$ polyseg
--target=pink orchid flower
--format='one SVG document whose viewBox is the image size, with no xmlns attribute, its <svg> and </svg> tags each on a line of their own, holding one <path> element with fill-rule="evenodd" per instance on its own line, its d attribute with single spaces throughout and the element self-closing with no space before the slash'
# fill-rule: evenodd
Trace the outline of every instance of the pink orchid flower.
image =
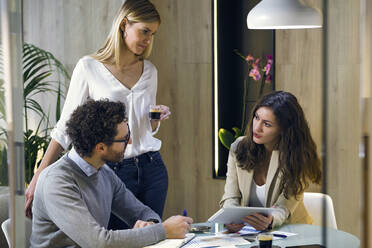
<svg viewBox="0 0 372 248">
<path fill-rule="evenodd" d="M 271 63 L 267 63 L 266 66 L 265 66 L 263 71 L 264 71 L 266 76 L 269 75 L 271 67 Z"/>
<path fill-rule="evenodd" d="M 254 59 L 255 58 L 251 55 L 249 53 L 246 57 L 246 61 L 249 62 L 253 61 Z"/>
<path fill-rule="evenodd" d="M 261 59 L 256 59 L 256 60 L 253 64 L 252 62 L 252 66 L 253 68 L 258 70 L 260 66 L 260 62 L 259 64 L 260 60 Z"/>
<path fill-rule="evenodd" d="M 261 77 L 259 70 L 256 68 L 254 68 L 250 70 L 249 75 L 251 77 L 256 81 L 260 79 Z"/>
<path fill-rule="evenodd" d="M 272 64 L 273 62 L 273 56 L 271 54 L 267 54 L 269 55 L 266 55 L 267 62 L 268 64 Z"/>
</svg>

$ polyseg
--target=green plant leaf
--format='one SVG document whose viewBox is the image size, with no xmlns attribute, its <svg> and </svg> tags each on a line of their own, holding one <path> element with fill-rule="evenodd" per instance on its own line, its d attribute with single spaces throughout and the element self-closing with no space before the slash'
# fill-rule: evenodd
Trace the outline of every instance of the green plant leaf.
<svg viewBox="0 0 372 248">
<path fill-rule="evenodd" d="M 56 112 L 55 110 L 56 116 L 55 116 L 56 118 L 56 122 L 58 122 L 60 118 L 61 112 L 61 101 L 62 93 L 61 86 L 59 83 L 58 88 L 57 95 L 56 108 Z"/>
<path fill-rule="evenodd" d="M 45 63 L 40 65 L 41 61 L 42 62 L 44 61 L 40 59 L 34 63 L 26 70 L 24 70 L 23 75 L 24 81 L 26 81 L 33 77 L 34 75 L 40 71 L 43 71 L 44 68 L 50 68 L 50 66 L 49 65 Z M 52 70 L 47 70 L 50 71 Z"/>
<path fill-rule="evenodd" d="M 33 78 L 32 79 L 30 82 L 25 84 L 24 92 L 24 96 L 26 97 L 36 95 L 36 94 L 41 92 L 52 91 L 52 87 L 51 89 L 49 83 L 41 81 L 43 80 L 51 75 L 52 73 L 48 71 L 45 72 L 43 72 Z"/>
<path fill-rule="evenodd" d="M 0 186 L 8 186 L 8 172 L 7 155 L 7 151 L 6 147 L 0 147 Z"/>
<path fill-rule="evenodd" d="M 26 109 L 30 109 L 34 111 L 41 117 L 45 116 L 46 115 L 40 104 L 35 100 L 33 99 L 26 99 L 25 106 Z"/>
<path fill-rule="evenodd" d="M 234 138 L 236 139 L 241 136 L 242 136 L 242 130 L 241 129 L 237 127 L 233 127 L 232 129 L 234 132 L 235 133 Z"/>
<path fill-rule="evenodd" d="M 25 118 L 24 143 L 25 167 L 25 181 L 29 182 L 33 176 L 33 172 L 40 150 L 44 155 L 50 140 L 50 125 L 49 116 L 39 103 L 32 97 L 47 93 L 57 95 L 56 111 L 56 115 L 59 119 L 61 104 L 61 99 L 64 97 L 61 84 L 70 79 L 70 77 L 63 65 L 49 52 L 30 44 L 25 43 L 23 46 L 23 68 L 24 90 L 24 114 Z M 5 121 L 5 104 L 2 75 L 3 73 L 3 61 L 0 59 L 0 117 L 0 121 Z M 32 130 L 28 128 L 28 111 L 34 111 L 40 118 L 36 130 Z M 6 129 L 0 126 L 0 147 L 5 147 L 7 136 Z M 0 47 L 0 57 L 3 57 L 2 45 Z"/>
<path fill-rule="evenodd" d="M 60 61 L 54 57 L 51 53 L 37 47 L 31 44 L 29 44 L 25 43 L 23 49 L 24 47 L 24 54 L 23 58 L 24 68 L 25 70 L 29 64 L 35 57 L 44 58 L 45 63 L 46 63 L 52 67 L 53 67 L 64 77 L 69 80 L 71 78 L 70 77 L 67 71 Z"/>
<path fill-rule="evenodd" d="M 224 147 L 228 149 L 229 150 L 231 145 L 235 140 L 236 139 L 232 133 L 232 132 L 229 131 L 225 129 L 221 128 L 220 130 L 219 128 L 218 135 L 219 139 Z"/>
<path fill-rule="evenodd" d="M 34 96 L 40 94 L 47 92 L 53 93 L 57 95 L 56 111 L 56 115 L 60 116 L 61 100 L 63 96 L 60 74 L 66 79 L 70 78 L 65 68 L 52 54 L 31 44 L 24 44 L 23 68 L 24 76 L 25 118 L 25 126 L 28 127 L 27 110 L 31 110 L 35 112 L 40 116 L 46 115 L 40 106 L 40 105 L 29 99 Z M 48 80 L 49 78 L 53 74 L 57 76 L 59 80 Z"/>
<path fill-rule="evenodd" d="M 5 120 L 5 99 L 3 85 L 3 80 L 0 79 L 0 120 Z"/>
</svg>

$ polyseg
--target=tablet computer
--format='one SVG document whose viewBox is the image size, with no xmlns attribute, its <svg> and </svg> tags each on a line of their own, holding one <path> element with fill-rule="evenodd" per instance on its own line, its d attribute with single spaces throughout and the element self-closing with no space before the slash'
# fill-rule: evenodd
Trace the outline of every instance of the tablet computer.
<svg viewBox="0 0 372 248">
<path fill-rule="evenodd" d="M 208 222 L 226 224 L 238 224 L 243 223 L 242 219 L 246 216 L 255 213 L 260 213 L 266 215 L 272 214 L 274 211 L 278 211 L 274 208 L 254 207 L 224 207 L 226 208 L 222 208 L 213 215 L 208 219 Z"/>
</svg>

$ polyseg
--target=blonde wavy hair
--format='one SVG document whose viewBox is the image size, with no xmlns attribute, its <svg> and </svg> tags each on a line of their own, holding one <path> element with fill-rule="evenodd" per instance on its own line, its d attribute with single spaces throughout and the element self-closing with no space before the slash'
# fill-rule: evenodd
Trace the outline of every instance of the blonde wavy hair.
<svg viewBox="0 0 372 248">
<path fill-rule="evenodd" d="M 121 25 L 124 19 L 126 18 L 129 24 L 138 23 L 138 22 L 147 23 L 157 22 L 160 24 L 161 21 L 160 16 L 154 5 L 148 0 L 126 0 L 120 9 L 112 24 L 111 30 L 103 46 L 96 52 L 91 56 L 102 63 L 108 62 L 116 64 L 119 68 L 123 63 L 120 58 L 122 53 L 126 46 L 124 39 L 124 34 L 125 30 L 122 30 Z M 141 56 L 141 59 L 147 58 L 151 53 L 153 39 L 147 47 Z"/>
</svg>

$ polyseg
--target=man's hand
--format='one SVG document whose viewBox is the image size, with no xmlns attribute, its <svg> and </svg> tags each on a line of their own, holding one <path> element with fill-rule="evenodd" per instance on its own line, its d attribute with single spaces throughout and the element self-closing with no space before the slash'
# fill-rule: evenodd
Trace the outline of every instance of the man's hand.
<svg viewBox="0 0 372 248">
<path fill-rule="evenodd" d="M 243 221 L 249 224 L 257 230 L 264 230 L 268 229 L 269 225 L 272 223 L 273 219 L 272 215 L 270 215 L 266 216 L 258 213 L 253 213 L 255 214 L 249 215 L 243 218 Z"/>
<path fill-rule="evenodd" d="M 137 220 L 134 226 L 133 225 L 133 229 L 146 227 L 147 226 L 155 224 L 154 222 L 148 222 L 140 220 Z"/>
<path fill-rule="evenodd" d="M 175 239 L 179 238 L 180 239 L 185 237 L 186 233 L 188 233 L 191 227 L 192 222 L 193 224 L 193 220 L 192 218 L 178 215 L 179 216 L 173 216 L 164 221 L 162 224 L 166 232 L 166 238 L 169 239 Z"/>
</svg>

